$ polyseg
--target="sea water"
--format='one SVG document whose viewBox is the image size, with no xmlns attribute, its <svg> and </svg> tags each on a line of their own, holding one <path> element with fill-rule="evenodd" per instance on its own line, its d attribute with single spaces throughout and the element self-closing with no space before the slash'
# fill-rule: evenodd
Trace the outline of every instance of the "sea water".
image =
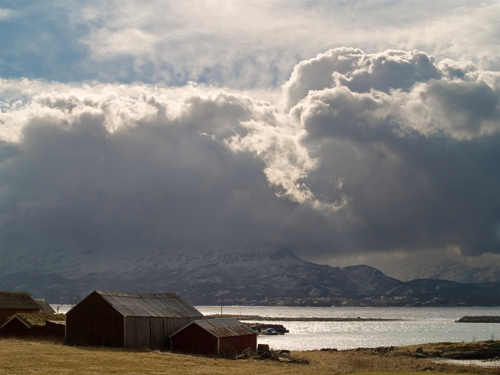
<svg viewBox="0 0 500 375">
<path fill-rule="evenodd" d="M 459 323 L 455 321 L 464 316 L 500 316 L 500 307 L 487 308 L 483 307 L 418 308 L 406 307 L 373 308 L 369 307 L 360 308 L 348 307 L 283 307 L 271 306 L 198 306 L 197 309 L 205 315 L 221 314 L 248 315 L 256 315 L 264 317 L 341 318 L 365 318 L 396 319 L 392 321 L 342 321 L 338 322 L 316 321 L 258 321 L 262 323 L 282 324 L 290 331 L 284 335 L 270 336 L 258 335 L 258 344 L 269 344 L 272 349 L 309 350 L 327 348 L 346 349 L 409 345 L 437 342 L 468 342 L 495 339 L 500 339 L 500 323 Z"/>
</svg>

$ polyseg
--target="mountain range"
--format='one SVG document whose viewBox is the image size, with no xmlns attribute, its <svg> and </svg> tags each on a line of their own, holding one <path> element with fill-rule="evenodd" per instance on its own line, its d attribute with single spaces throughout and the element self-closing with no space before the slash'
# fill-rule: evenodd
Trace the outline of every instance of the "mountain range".
<svg viewBox="0 0 500 375">
<path fill-rule="evenodd" d="M 473 267 L 465 265 L 461 263 L 451 261 L 447 261 L 435 265 L 427 266 L 409 264 L 401 268 L 398 273 L 402 275 L 400 280 L 405 281 L 420 279 L 431 279 L 455 281 L 461 283 L 479 283 L 500 281 L 500 267 L 496 265 L 491 264 L 484 267 Z"/>
<path fill-rule="evenodd" d="M 165 254 L 159 251 L 148 251 L 148 256 L 118 256 L 109 260 L 100 258 L 98 253 L 91 250 L 78 256 L 52 251 L 46 251 L 22 255 L 7 254 L 3 256 L 0 269 L 0 290 L 27 290 L 36 298 L 44 298 L 51 303 L 75 303 L 94 290 L 106 290 L 145 293 L 166 292 L 174 291 L 191 303 L 197 305 L 257 305 L 324 306 L 500 306 L 500 282 L 483 279 L 488 282 L 460 282 L 427 278 L 404 281 L 389 277 L 373 267 L 362 265 L 341 268 L 307 262 L 299 258 L 287 249 L 247 249 L 227 251 L 204 251 L 182 254 Z"/>
</svg>

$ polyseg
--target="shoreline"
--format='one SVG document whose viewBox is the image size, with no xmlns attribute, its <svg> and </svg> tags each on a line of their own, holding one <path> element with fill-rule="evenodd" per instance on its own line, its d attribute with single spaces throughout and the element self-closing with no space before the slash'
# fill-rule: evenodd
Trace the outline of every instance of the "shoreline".
<svg viewBox="0 0 500 375">
<path fill-rule="evenodd" d="M 204 316 L 207 318 L 216 318 L 220 317 L 227 318 L 234 318 L 239 320 L 260 321 L 308 321 L 315 322 L 313 321 L 324 322 L 367 322 L 374 321 L 406 321 L 405 319 L 389 318 L 363 318 L 359 317 L 353 318 L 346 318 L 324 317 L 268 317 L 256 315 L 232 314 L 212 314 Z"/>
<path fill-rule="evenodd" d="M 500 316 L 465 316 L 455 321 L 458 323 L 500 323 Z"/>
</svg>

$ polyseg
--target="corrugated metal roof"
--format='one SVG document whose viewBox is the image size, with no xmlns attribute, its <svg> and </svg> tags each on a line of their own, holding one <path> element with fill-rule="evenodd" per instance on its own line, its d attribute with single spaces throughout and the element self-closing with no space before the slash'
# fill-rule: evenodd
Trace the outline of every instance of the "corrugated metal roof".
<svg viewBox="0 0 500 375">
<path fill-rule="evenodd" d="M 196 324 L 214 336 L 220 338 L 225 337 L 240 336 L 252 334 L 256 334 L 256 332 L 246 325 L 237 320 L 233 318 L 219 318 L 215 319 L 207 319 L 197 320 L 190 324 Z"/>
<path fill-rule="evenodd" d="M 185 301 L 175 293 L 144 294 L 126 293 L 103 291 L 96 291 L 99 295 L 121 314 L 126 317 L 173 317 L 177 318 L 186 317 L 203 317 L 202 313 Z"/>
<path fill-rule="evenodd" d="M 40 310 L 41 308 L 31 296 L 28 292 L 20 291 L 0 291 L 0 309 L 36 309 Z"/>
</svg>

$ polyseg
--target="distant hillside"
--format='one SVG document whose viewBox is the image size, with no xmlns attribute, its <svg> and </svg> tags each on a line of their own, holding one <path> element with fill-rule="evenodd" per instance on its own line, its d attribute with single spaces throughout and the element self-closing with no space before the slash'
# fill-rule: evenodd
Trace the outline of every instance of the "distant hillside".
<svg viewBox="0 0 500 375">
<path fill-rule="evenodd" d="M 404 275 L 400 280 L 407 281 L 418 279 L 428 279 L 447 280 L 462 283 L 479 283 L 500 281 L 500 267 L 495 265 L 490 265 L 480 268 L 475 268 L 456 262 L 449 261 L 428 267 L 420 266 L 416 267 L 411 264 L 406 266 L 399 270 L 398 274 Z"/>
<path fill-rule="evenodd" d="M 315 264 L 302 260 L 286 249 L 255 248 L 226 251 L 204 251 L 174 255 L 151 251 L 143 256 L 119 257 L 107 264 L 90 252 L 79 256 L 61 255 L 49 251 L 4 259 L 0 271 L 0 290 L 28 290 L 35 298 L 44 298 L 51 303 L 73 303 L 95 290 L 103 290 L 150 293 L 174 291 L 193 304 L 202 305 L 268 305 L 313 306 L 500 306 L 500 283 L 479 284 L 462 284 L 450 281 L 429 279 L 404 282 L 387 276 L 373 267 L 361 265 L 342 268 Z"/>
</svg>

